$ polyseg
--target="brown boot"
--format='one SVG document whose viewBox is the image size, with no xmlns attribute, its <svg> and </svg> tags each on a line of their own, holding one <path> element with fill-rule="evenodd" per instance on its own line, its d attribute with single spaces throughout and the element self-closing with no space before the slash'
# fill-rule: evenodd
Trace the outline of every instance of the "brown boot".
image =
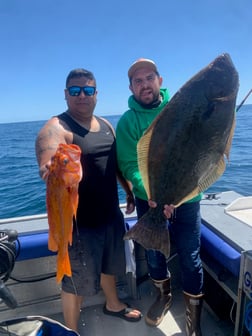
<svg viewBox="0 0 252 336">
<path fill-rule="evenodd" d="M 158 291 L 158 295 L 155 301 L 149 309 L 145 318 L 146 323 L 151 326 L 155 326 L 159 325 L 162 321 L 165 315 L 169 309 L 171 305 L 172 297 L 171 293 L 170 278 L 167 279 L 162 281 L 157 281 L 153 280 L 153 283 L 155 287 L 156 287 Z"/>
<path fill-rule="evenodd" d="M 184 292 L 184 296 L 186 305 L 186 335 L 189 336 L 202 336 L 202 334 L 200 324 L 200 320 L 203 301 L 203 294 L 195 295 L 187 294 L 189 293 Z"/>
</svg>

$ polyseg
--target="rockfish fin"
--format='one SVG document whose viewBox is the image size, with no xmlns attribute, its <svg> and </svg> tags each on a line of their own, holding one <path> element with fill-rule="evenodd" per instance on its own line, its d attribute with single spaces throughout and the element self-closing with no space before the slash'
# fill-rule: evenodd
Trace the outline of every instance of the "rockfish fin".
<svg viewBox="0 0 252 336">
<path fill-rule="evenodd" d="M 57 256 L 57 267 L 56 280 L 59 284 L 64 276 L 65 275 L 71 277 L 72 275 L 71 267 L 70 262 L 69 255 L 70 254 L 66 253 L 62 257 L 59 253 Z"/>
<path fill-rule="evenodd" d="M 48 249 L 53 252 L 57 252 L 58 250 L 58 244 L 57 242 L 51 233 L 49 231 L 48 238 Z"/>
</svg>

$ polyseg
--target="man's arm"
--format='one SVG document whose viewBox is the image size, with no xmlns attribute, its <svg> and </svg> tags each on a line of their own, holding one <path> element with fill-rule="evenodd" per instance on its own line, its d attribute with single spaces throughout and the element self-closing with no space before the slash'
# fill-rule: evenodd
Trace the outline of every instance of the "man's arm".
<svg viewBox="0 0 252 336">
<path fill-rule="evenodd" d="M 117 170 L 117 178 L 119 182 L 124 190 L 126 194 L 126 214 L 130 214 L 134 211 L 135 207 L 135 204 L 134 195 L 133 195 L 131 183 L 124 178 L 120 170 L 118 168 Z"/>
<path fill-rule="evenodd" d="M 58 118 L 52 118 L 44 125 L 38 134 L 36 140 L 35 144 L 36 156 L 39 167 L 39 173 L 42 179 L 46 179 L 52 156 L 54 155 L 60 143 L 66 143 L 65 136 L 64 128 L 60 124 Z"/>
</svg>

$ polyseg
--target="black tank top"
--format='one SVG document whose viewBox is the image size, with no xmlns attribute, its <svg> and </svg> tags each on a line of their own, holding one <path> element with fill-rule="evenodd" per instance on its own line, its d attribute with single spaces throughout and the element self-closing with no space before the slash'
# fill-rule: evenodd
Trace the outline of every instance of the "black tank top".
<svg viewBox="0 0 252 336">
<path fill-rule="evenodd" d="M 100 131 L 96 132 L 91 132 L 86 129 L 73 120 L 69 114 L 65 112 L 57 117 L 67 124 L 73 134 L 73 143 L 79 146 L 82 150 L 81 159 L 83 170 L 83 178 L 79 185 L 79 204 L 77 212 L 77 224 L 78 228 L 99 226 L 109 222 L 113 218 L 118 215 L 119 205 L 117 185 L 116 174 L 116 149 L 115 138 L 109 126 L 101 119 L 96 117 L 100 125 Z"/>
</svg>

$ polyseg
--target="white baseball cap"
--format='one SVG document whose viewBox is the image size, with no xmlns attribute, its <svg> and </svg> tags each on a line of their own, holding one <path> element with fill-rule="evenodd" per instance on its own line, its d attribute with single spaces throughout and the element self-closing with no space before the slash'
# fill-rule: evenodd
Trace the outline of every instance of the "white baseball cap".
<svg viewBox="0 0 252 336">
<path fill-rule="evenodd" d="M 128 71 L 128 75 L 129 79 L 131 79 L 135 72 L 137 70 L 141 68 L 145 67 L 149 68 L 155 72 L 158 72 L 157 68 L 155 64 L 152 60 L 144 58 L 139 58 L 141 59 L 136 60 L 130 67 Z"/>
</svg>

